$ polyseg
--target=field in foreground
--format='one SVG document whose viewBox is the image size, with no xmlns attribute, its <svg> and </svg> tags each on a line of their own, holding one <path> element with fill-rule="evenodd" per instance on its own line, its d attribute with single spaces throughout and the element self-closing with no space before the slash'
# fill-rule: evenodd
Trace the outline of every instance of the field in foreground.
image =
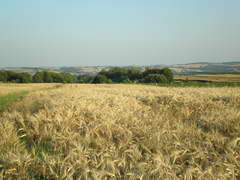
<svg viewBox="0 0 240 180">
<path fill-rule="evenodd" d="M 180 88 L 137 85 L 64 85 L 61 87 L 36 91 L 31 93 L 21 101 L 12 106 L 11 110 L 0 115 L 0 179 L 76 179 L 191 179 L 240 179 L 240 88 Z"/>
<path fill-rule="evenodd" d="M 12 83 L 0 83 L 0 96 L 3 96 L 8 94 L 21 92 L 26 91 L 31 91 L 35 90 L 44 89 L 52 87 L 57 84 L 51 83 L 53 84 L 42 84 L 38 83 L 34 84 L 35 83 L 29 84 L 22 84 L 18 83 L 20 84 Z"/>
</svg>

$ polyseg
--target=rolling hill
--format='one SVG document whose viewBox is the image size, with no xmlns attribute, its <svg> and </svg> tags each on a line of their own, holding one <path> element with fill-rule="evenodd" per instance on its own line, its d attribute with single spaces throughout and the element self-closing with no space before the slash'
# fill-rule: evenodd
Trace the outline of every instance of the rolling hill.
<svg viewBox="0 0 240 180">
<path fill-rule="evenodd" d="M 175 74 L 198 74 L 219 73 L 240 73 L 240 61 L 237 61 L 233 62 L 228 62 L 216 63 L 202 62 L 185 64 L 165 65 L 140 66 L 123 66 L 126 68 L 137 68 L 143 70 L 146 68 L 159 68 L 168 67 L 172 69 Z M 0 68 L 0 70 L 9 70 L 19 72 L 28 72 L 33 74 L 34 73 L 38 71 L 45 70 L 57 72 L 67 72 L 77 74 L 95 74 L 99 72 L 104 69 L 108 69 L 112 67 L 113 66 L 89 66 L 59 67 L 55 66 L 57 67 L 6 67 Z"/>
</svg>

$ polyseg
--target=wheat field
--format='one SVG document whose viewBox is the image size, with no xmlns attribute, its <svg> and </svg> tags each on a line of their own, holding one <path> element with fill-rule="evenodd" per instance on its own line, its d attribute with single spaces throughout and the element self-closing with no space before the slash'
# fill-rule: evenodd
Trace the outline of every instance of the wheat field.
<svg viewBox="0 0 240 180">
<path fill-rule="evenodd" d="M 23 84 L 9 83 L 5 84 L 7 83 L 0 83 L 0 96 L 1 96 L 12 93 L 16 93 L 22 91 L 29 91 L 38 90 L 42 88 L 48 88 L 52 87 L 57 84 L 39 84 L 35 83 L 34 85 L 34 83 L 30 84 Z"/>
<path fill-rule="evenodd" d="M 133 180 L 184 179 L 188 180 L 197 179 L 240 179 L 240 88 L 194 88 L 162 87 L 139 85 L 88 85 L 66 84 L 58 88 L 46 89 L 32 92 L 20 102 L 15 103 L 8 111 L 0 114 L 0 179 L 9 179 L 78 180 L 106 180 L 110 179 Z"/>
</svg>

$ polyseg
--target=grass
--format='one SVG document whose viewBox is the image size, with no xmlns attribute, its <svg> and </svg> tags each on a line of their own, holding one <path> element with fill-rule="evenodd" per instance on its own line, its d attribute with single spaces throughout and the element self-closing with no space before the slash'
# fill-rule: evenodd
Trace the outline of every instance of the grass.
<svg viewBox="0 0 240 180">
<path fill-rule="evenodd" d="M 86 85 L 68 84 L 55 89 L 47 89 L 33 92 L 13 106 L 10 111 L 2 113 L 0 120 L 0 179 L 43 179 L 47 180 L 68 179 L 81 179 L 85 180 L 104 179 L 122 180 L 181 179 L 197 179 L 201 180 L 208 179 L 231 179 L 236 180 L 240 178 L 240 93 L 239 88 L 223 87 L 183 87 L 167 87 L 121 84 L 123 85 L 114 84 Z"/>
<path fill-rule="evenodd" d="M 11 93 L 6 95 L 0 96 L 0 112 L 3 112 L 5 110 L 12 104 L 18 100 L 20 100 L 24 97 L 30 92 L 28 91 L 20 91 L 22 92 Z"/>
</svg>

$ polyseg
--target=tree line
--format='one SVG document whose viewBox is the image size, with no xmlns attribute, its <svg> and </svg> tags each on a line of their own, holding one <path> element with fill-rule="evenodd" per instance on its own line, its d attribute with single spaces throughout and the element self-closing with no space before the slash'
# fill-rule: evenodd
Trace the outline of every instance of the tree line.
<svg viewBox="0 0 240 180">
<path fill-rule="evenodd" d="M 168 68 L 158 69 L 147 69 L 143 71 L 136 69 L 131 69 L 116 67 L 117 68 L 112 68 L 108 70 L 103 70 L 96 75 L 97 76 L 86 75 L 82 75 L 78 76 L 78 79 L 79 83 L 93 83 L 97 84 L 98 83 L 169 83 L 173 82 L 174 78 L 173 72 Z"/>
<path fill-rule="evenodd" d="M 11 71 L 0 71 L 0 82 L 26 83 L 92 83 L 96 84 L 101 83 L 171 83 L 173 80 L 173 75 L 172 71 L 168 68 L 158 69 L 147 69 L 143 71 L 136 69 L 131 69 L 116 67 L 117 68 L 112 68 L 108 70 L 103 70 L 96 75 L 87 74 L 85 75 L 77 75 L 69 73 L 62 72 L 60 73 L 56 72 L 42 71 L 37 72 L 33 75 L 25 72 L 20 73 Z"/>
<path fill-rule="evenodd" d="M 4 82 L 21 83 L 76 83 L 77 81 L 77 76 L 70 73 L 61 73 L 45 71 L 41 71 L 37 72 L 33 75 L 30 74 L 25 72 L 17 73 L 19 72 L 7 71 L 0 71 L 0 82 Z"/>
</svg>

